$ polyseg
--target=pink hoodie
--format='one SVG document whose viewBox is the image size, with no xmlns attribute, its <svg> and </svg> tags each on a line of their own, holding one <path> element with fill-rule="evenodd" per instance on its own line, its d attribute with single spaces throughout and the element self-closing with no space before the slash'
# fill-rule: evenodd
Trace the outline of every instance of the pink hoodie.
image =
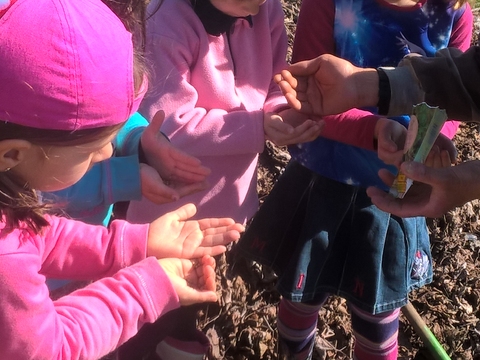
<svg viewBox="0 0 480 360">
<path fill-rule="evenodd" d="M 286 66 L 287 39 L 280 0 L 268 0 L 261 6 L 258 14 L 252 17 L 253 27 L 244 19 L 237 20 L 231 32 L 215 36 L 208 35 L 188 0 L 164 0 L 160 8 L 147 23 L 147 50 L 154 69 L 150 90 L 140 107 L 140 112 L 149 120 L 157 111 L 163 109 L 167 115 L 161 130 L 168 135 L 175 146 L 199 158 L 212 172 L 208 179 L 209 183 L 208 190 L 189 195 L 171 204 L 157 206 L 146 200 L 131 202 L 126 220 L 134 222 L 149 222 L 159 215 L 188 202 L 196 203 L 198 209 L 197 218 L 226 216 L 242 222 L 251 217 L 258 208 L 256 185 L 257 154 L 263 151 L 265 141 L 263 125 L 264 112 L 270 112 L 285 107 L 286 101 L 272 77 Z M 150 7 L 155 8 L 157 4 L 154 0 Z"/>
<path fill-rule="evenodd" d="M 45 360 L 60 359 L 97 359 L 107 354 L 134 335 L 144 323 L 155 321 L 159 316 L 179 306 L 178 298 L 167 276 L 154 257 L 145 258 L 148 225 L 132 225 L 122 221 L 113 222 L 110 229 L 56 217 L 47 217 L 51 225 L 40 235 L 32 235 L 28 231 L 18 229 L 0 239 L 0 358 L 20 360 L 25 359 Z M 85 287 L 55 301 L 50 299 L 44 277 L 86 280 L 98 280 Z"/>
</svg>

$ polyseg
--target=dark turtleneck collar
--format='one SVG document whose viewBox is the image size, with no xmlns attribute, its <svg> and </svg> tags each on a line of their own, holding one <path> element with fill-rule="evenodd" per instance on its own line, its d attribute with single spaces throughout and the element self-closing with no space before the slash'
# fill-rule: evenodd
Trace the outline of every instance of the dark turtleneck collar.
<svg viewBox="0 0 480 360">
<path fill-rule="evenodd" d="M 215 36 L 219 36 L 224 33 L 230 30 L 235 21 L 240 18 L 228 15 L 222 12 L 216 8 L 211 4 L 210 0 L 191 0 L 191 2 L 195 12 L 201 21 L 204 27 L 208 34 Z M 252 19 L 251 15 L 246 17 L 240 17 L 247 20 L 252 27 Z"/>
</svg>

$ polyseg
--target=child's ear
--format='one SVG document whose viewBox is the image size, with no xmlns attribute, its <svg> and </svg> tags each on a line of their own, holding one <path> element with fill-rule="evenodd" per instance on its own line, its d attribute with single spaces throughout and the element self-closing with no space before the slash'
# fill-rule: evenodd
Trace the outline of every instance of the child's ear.
<svg viewBox="0 0 480 360">
<path fill-rule="evenodd" d="M 7 171 L 14 167 L 24 160 L 26 154 L 30 149 L 33 145 L 31 143 L 25 140 L 17 139 L 9 139 L 0 141 L 0 172 Z"/>
</svg>

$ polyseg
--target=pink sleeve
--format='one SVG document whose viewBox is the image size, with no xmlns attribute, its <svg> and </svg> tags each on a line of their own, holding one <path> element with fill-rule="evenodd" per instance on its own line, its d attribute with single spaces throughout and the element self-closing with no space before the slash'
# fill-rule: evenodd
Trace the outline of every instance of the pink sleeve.
<svg viewBox="0 0 480 360">
<path fill-rule="evenodd" d="M 202 89 L 197 89 L 189 81 L 192 75 L 189 67 L 193 60 L 191 59 L 193 51 L 184 47 L 176 41 L 165 37 L 152 37 L 150 55 L 156 65 L 154 83 L 162 86 L 161 94 L 152 94 L 144 99 L 139 110 L 148 119 L 152 119 L 154 114 L 161 109 L 168 115 L 161 128 L 176 145 L 184 151 L 195 156 L 217 156 L 221 154 L 225 156 L 231 155 L 262 152 L 265 140 L 263 126 L 263 110 L 249 111 L 240 109 L 229 112 L 219 107 L 208 109 L 196 105 Z M 212 79 L 206 79 L 206 81 L 215 81 Z M 218 93 L 210 96 L 220 96 Z M 177 51 L 171 51 L 172 47 Z"/>
<path fill-rule="evenodd" d="M 148 224 L 130 224 L 124 221 L 115 221 L 107 228 L 100 226 L 86 224 L 82 222 L 58 217 L 50 217 L 51 225 L 45 235 L 45 244 L 46 244 L 42 266 L 42 273 L 52 278 L 64 278 L 81 280 L 98 278 L 111 275 L 120 269 L 144 259 L 146 255 L 146 249 Z M 88 263 L 90 266 L 81 266 Z"/>
<path fill-rule="evenodd" d="M 357 109 L 353 109 L 338 115 L 327 116 L 323 117 L 325 124 L 324 128 L 322 130 L 321 136 L 333 140 L 362 148 L 370 150 L 376 150 L 374 144 L 374 132 L 377 121 L 380 117 L 372 114 L 370 112 Z"/>
<path fill-rule="evenodd" d="M 287 54 L 288 40 L 285 27 L 284 14 L 281 3 L 280 1 L 270 1 L 269 6 L 272 6 L 269 17 L 271 30 L 272 55 L 272 79 L 266 99 L 263 108 L 265 113 L 270 112 L 278 112 L 289 107 L 285 98 L 278 85 L 273 80 L 273 75 L 278 73 L 287 67 L 287 63 L 286 58 Z"/>
<path fill-rule="evenodd" d="M 457 48 L 463 51 L 465 51 L 470 47 L 471 43 L 473 27 L 473 15 L 471 7 L 468 1 L 465 5 L 465 11 L 458 19 L 454 25 L 452 31 L 448 46 Z"/>
<path fill-rule="evenodd" d="M 335 9 L 333 0 L 303 0 L 300 12 L 298 19 L 293 50 L 293 62 L 296 62 L 313 58 L 325 53 L 335 54 L 334 33 L 334 23 Z M 372 114 L 371 112 L 358 109 L 352 109 L 341 114 L 324 117 L 326 125 L 322 132 L 321 136 L 329 139 L 372 150 L 374 149 L 374 130 L 378 116 Z"/>
<path fill-rule="evenodd" d="M 465 52 L 470 46 L 472 38 L 473 24 L 473 15 L 472 10 L 468 1 L 465 5 L 465 10 L 454 25 L 448 47 L 454 47 L 459 49 Z M 454 137 L 459 128 L 460 122 L 452 120 L 446 122 L 442 128 L 441 133 L 451 139 Z"/>
<path fill-rule="evenodd" d="M 67 248 L 73 244 L 75 252 L 81 249 L 82 231 L 68 230 L 65 221 L 55 224 L 56 220 L 52 220 L 53 228 L 43 236 L 22 236 L 18 230 L 10 234 L 0 242 L 0 252 L 2 259 L 0 266 L 0 344 L 2 358 L 19 360 L 34 359 L 97 359 L 107 354 L 134 335 L 143 324 L 155 321 L 159 316 L 179 306 L 178 298 L 167 276 L 155 258 L 147 258 L 114 273 L 55 301 L 51 301 L 42 270 L 44 256 L 47 260 L 55 251 L 53 247 L 62 247 L 57 251 L 58 255 L 64 254 L 64 267 L 80 273 L 93 272 L 96 267 L 101 273 L 107 268 L 122 267 L 109 260 L 102 261 L 94 253 L 88 253 L 93 259 L 92 263 L 74 261 L 75 256 L 68 256 Z M 108 254 L 111 247 L 121 251 L 122 246 L 117 246 L 122 236 L 122 232 L 118 231 L 107 233 L 100 227 L 92 227 L 98 230 L 83 228 L 85 236 L 98 236 L 105 247 L 101 253 Z M 128 262 L 128 251 L 123 254 L 114 257 Z M 83 243 L 92 243 L 92 238 L 84 237 Z M 90 246 L 84 246 L 84 251 L 90 251 Z M 55 235 L 62 237 L 54 240 Z M 107 254 L 106 259 L 113 258 Z"/>
<path fill-rule="evenodd" d="M 287 102 L 273 80 L 274 70 L 278 72 L 287 66 L 285 62 L 287 41 L 283 20 L 283 14 L 280 1 L 266 1 L 261 8 L 268 8 L 272 16 L 259 19 L 263 29 L 269 30 L 254 38 L 242 31 L 233 34 L 224 48 L 217 45 L 225 35 L 216 38 L 207 35 L 203 26 L 191 11 L 190 5 L 184 6 L 183 1 L 163 3 L 162 11 L 158 11 L 149 20 L 147 48 L 150 62 L 153 69 L 153 79 L 150 91 L 140 106 L 140 112 L 149 120 L 159 110 L 165 110 L 167 117 L 161 128 L 179 148 L 196 156 L 208 156 L 248 154 L 256 154 L 262 151 L 265 143 L 263 124 L 263 110 L 276 109 Z M 243 46 L 249 50 L 235 53 L 235 66 L 248 63 L 252 50 L 263 45 L 266 52 L 255 55 L 262 57 L 262 61 L 274 62 L 273 67 L 269 66 L 267 73 L 257 66 L 246 78 L 236 78 L 230 67 L 223 64 L 232 56 L 227 46 L 240 45 L 241 39 L 237 39 L 235 34 L 246 34 Z M 231 83 L 243 88 L 244 93 L 249 91 L 254 100 L 244 98 L 241 103 L 234 87 Z M 268 77 L 266 88 L 258 89 L 256 84 L 262 80 Z M 261 106 L 252 106 L 246 103 L 255 102 L 263 95 Z M 267 29 L 266 19 L 270 21 L 272 29 Z M 266 39 L 261 45 L 258 38 Z"/>
</svg>

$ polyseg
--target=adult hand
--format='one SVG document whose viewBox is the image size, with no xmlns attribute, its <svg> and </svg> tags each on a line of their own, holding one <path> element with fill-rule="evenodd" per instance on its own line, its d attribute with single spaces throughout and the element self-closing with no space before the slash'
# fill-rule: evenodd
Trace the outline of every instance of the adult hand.
<svg viewBox="0 0 480 360">
<path fill-rule="evenodd" d="M 146 157 L 148 164 L 157 170 L 163 180 L 171 183 L 176 182 L 183 184 L 187 183 L 204 182 L 210 173 L 209 169 L 201 165 L 200 160 L 174 147 L 166 137 L 160 132 L 160 128 L 163 123 L 165 116 L 164 111 L 158 111 L 155 115 L 151 122 L 144 131 L 141 138 L 141 145 Z"/>
<path fill-rule="evenodd" d="M 244 226 L 229 218 L 214 218 L 198 220 L 187 220 L 196 214 L 196 207 L 192 204 L 187 204 L 174 211 L 166 214 L 160 217 L 151 223 L 149 229 L 147 247 L 147 256 L 154 256 L 158 258 L 166 258 L 170 257 L 188 259 L 198 258 L 207 255 L 215 256 L 226 251 L 226 245 L 240 238 L 240 233 L 244 231 Z"/>
<path fill-rule="evenodd" d="M 371 187 L 367 189 L 367 193 L 371 198 L 373 203 L 382 210 L 403 217 L 421 216 L 432 217 L 438 217 L 450 210 L 467 202 L 480 197 L 480 161 L 476 160 L 449 167 L 433 168 L 417 162 L 406 162 L 401 165 L 400 171 L 415 182 L 402 199 L 395 198 L 387 193 L 377 188 Z M 389 187 L 393 182 L 394 176 L 383 168 L 378 174 Z"/>
<path fill-rule="evenodd" d="M 190 260 L 171 258 L 157 260 L 168 276 L 179 298 L 180 304 L 183 306 L 204 302 L 213 302 L 217 301 L 215 275 L 215 262 L 213 258 L 209 256 L 205 256 L 197 260 Z"/>
<path fill-rule="evenodd" d="M 374 106 L 378 103 L 378 76 L 375 69 L 364 69 L 356 67 L 347 61 L 329 54 L 325 54 L 313 59 L 296 63 L 274 76 L 274 80 L 277 82 L 291 107 L 302 112 L 321 116 L 340 113 L 355 107 Z"/>
<path fill-rule="evenodd" d="M 264 130 L 266 139 L 272 141 L 278 146 L 282 146 L 312 141 L 319 136 L 323 127 L 324 123 L 322 120 L 315 121 L 310 119 L 305 115 L 293 109 L 288 109 L 277 114 L 271 113 L 266 113 L 264 116 Z"/>
</svg>

